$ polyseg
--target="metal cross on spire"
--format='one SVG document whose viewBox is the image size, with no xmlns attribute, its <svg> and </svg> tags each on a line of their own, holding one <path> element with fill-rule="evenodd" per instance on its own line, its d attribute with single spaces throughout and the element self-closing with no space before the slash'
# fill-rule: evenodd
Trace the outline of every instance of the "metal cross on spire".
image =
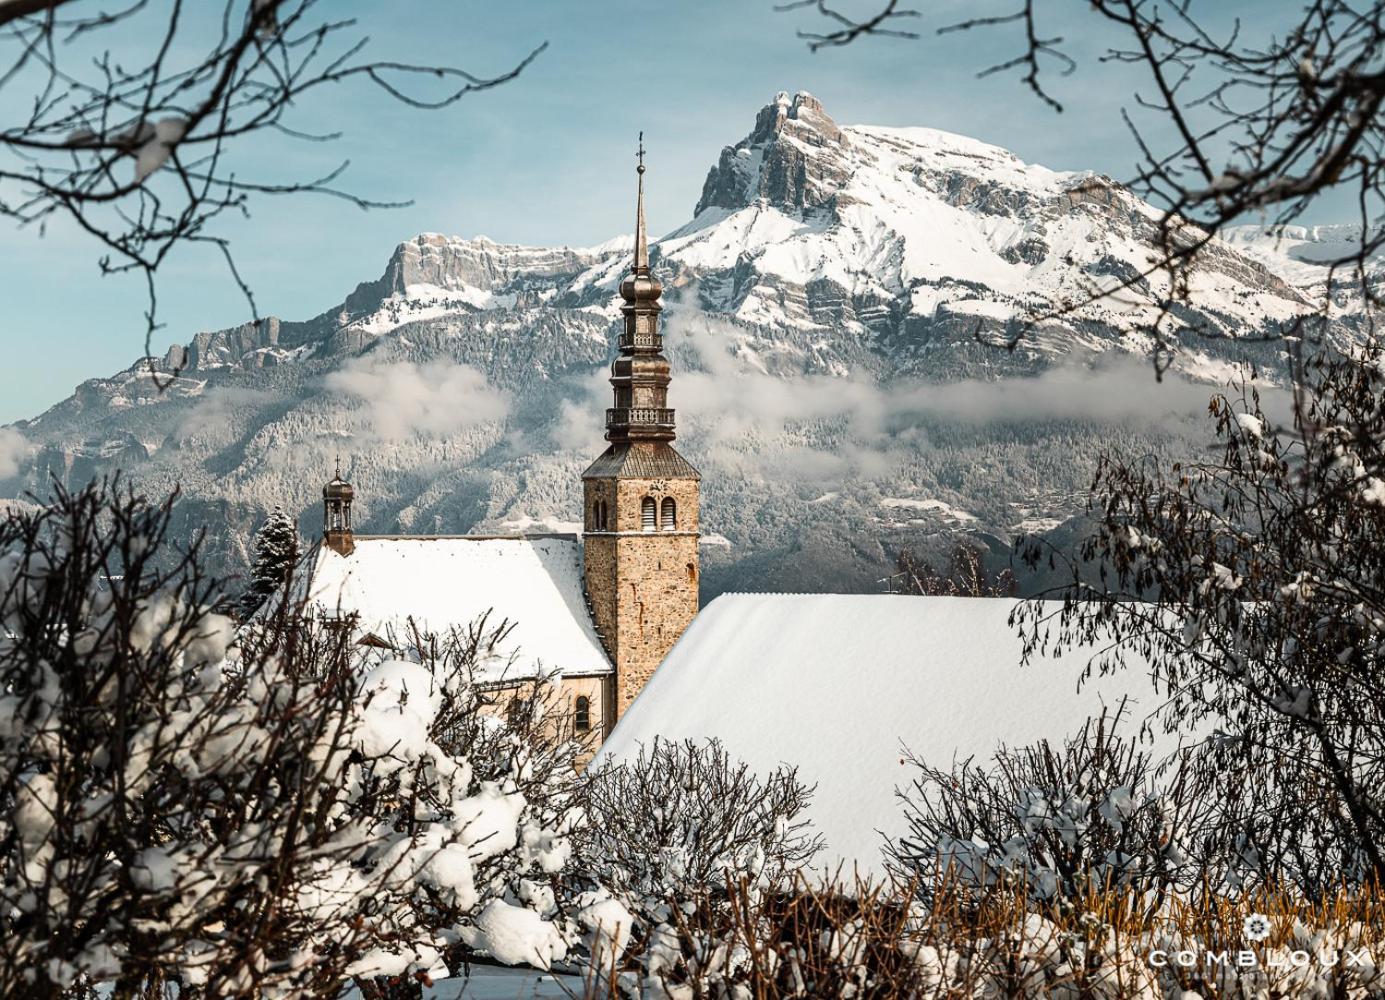
<svg viewBox="0 0 1385 1000">
<path fill-rule="evenodd" d="M 634 274 L 648 275 L 649 270 L 649 261 L 646 230 L 643 185 L 643 177 L 645 170 L 644 159 L 643 132 L 640 131 L 637 156 L 638 192 L 638 199 Z"/>
</svg>

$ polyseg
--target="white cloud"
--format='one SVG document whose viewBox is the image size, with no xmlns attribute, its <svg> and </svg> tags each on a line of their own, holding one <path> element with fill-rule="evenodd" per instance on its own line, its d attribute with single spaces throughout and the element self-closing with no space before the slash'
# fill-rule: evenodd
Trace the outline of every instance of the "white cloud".
<svg viewBox="0 0 1385 1000">
<path fill-rule="evenodd" d="M 558 415 L 550 431 L 551 440 L 560 450 L 595 457 L 605 449 L 606 443 L 603 438 L 605 408 L 611 405 L 612 395 L 608 370 L 603 366 L 592 370 L 580 379 L 568 380 L 576 385 L 577 393 L 575 398 L 560 399 Z"/>
<path fill-rule="evenodd" d="M 675 377 L 676 404 L 691 414 L 712 419 L 717 437 L 739 434 L 743 429 L 781 429 L 794 422 L 847 418 L 853 435 L 868 437 L 904 430 L 911 416 L 981 423 L 1034 419 L 1113 420 L 1133 418 L 1151 419 L 1201 412 L 1217 388 L 1173 376 L 1157 381 L 1147 361 L 1131 355 L 1113 353 L 1093 358 L 1076 357 L 1032 377 L 1015 377 L 994 381 L 968 380 L 944 383 L 902 379 L 882 385 L 865 372 L 840 377 L 814 375 L 786 378 L 769 373 L 749 361 L 741 346 L 747 332 L 703 315 L 671 324 L 670 334 L 684 337 L 697 351 L 706 372 L 680 373 Z"/>
<path fill-rule="evenodd" d="M 714 461 L 725 474 L 816 482 L 885 478 L 930 448 L 929 430 L 941 424 L 1002 424 L 1061 420 L 1151 426 L 1200 418 L 1219 386 L 1195 382 L 1170 374 L 1157 381 L 1146 358 L 1115 351 L 1096 356 L 1073 357 L 1035 376 L 936 383 L 911 378 L 882 383 L 865 371 L 840 376 L 789 374 L 797 360 L 781 365 L 759 352 L 750 331 L 701 312 L 675 312 L 664 328 L 671 342 L 692 347 L 702 371 L 675 364 L 669 402 L 677 410 L 680 440 L 701 459 Z M 559 449 L 595 456 L 602 448 L 600 420 L 611 394 L 607 370 L 600 368 L 570 382 L 577 395 L 563 400 L 550 436 Z M 1267 407 L 1284 394 L 1262 389 Z"/>
<path fill-rule="evenodd" d="M 435 360 L 421 365 L 405 361 L 386 362 L 371 358 L 357 358 L 325 378 L 327 391 L 354 398 L 364 404 L 365 434 L 380 440 L 395 441 L 414 436 L 445 436 L 485 424 L 503 422 L 510 412 L 511 394 L 488 384 L 483 374 L 472 367 L 445 360 Z"/>
<path fill-rule="evenodd" d="M 271 391 L 238 386 L 220 386 L 201 397 L 189 411 L 174 433 L 179 443 L 203 436 L 224 434 L 244 421 L 240 417 L 241 411 L 258 407 L 277 399 Z"/>
<path fill-rule="evenodd" d="M 7 478 L 16 474 L 19 470 L 20 464 L 28 453 L 28 445 L 26 440 L 20 432 L 12 428 L 0 427 L 0 479 Z"/>
<path fill-rule="evenodd" d="M 1063 420 L 1154 425 L 1201 415 L 1218 387 L 1169 375 L 1159 382 L 1145 359 L 1117 352 L 1091 357 L 1074 357 L 1035 376 L 939 383 L 903 379 L 882 384 L 866 371 L 841 376 L 772 374 L 773 362 L 757 354 L 749 332 L 705 314 L 673 316 L 666 332 L 694 348 L 704 371 L 676 371 L 670 397 L 685 437 L 707 456 L 732 469 L 743 467 L 778 476 L 814 480 L 846 476 L 877 478 L 888 475 L 892 468 L 929 447 L 928 428 L 941 423 L 997 424 Z"/>
</svg>

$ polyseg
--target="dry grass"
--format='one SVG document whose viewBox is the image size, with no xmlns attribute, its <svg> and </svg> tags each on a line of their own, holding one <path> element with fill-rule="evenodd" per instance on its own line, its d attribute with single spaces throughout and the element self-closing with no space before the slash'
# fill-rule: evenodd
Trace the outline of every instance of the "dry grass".
<svg viewBox="0 0 1385 1000">
<path fill-rule="evenodd" d="M 680 911 L 659 945 L 626 955 L 625 971 L 614 970 L 593 996 L 622 987 L 625 993 L 686 998 L 735 994 L 759 998 L 806 997 L 890 998 L 1033 997 L 1191 999 L 1385 996 L 1385 977 L 1372 963 L 1385 960 L 1385 893 L 1377 889 L 1344 891 L 1314 902 L 1286 890 L 1264 890 L 1236 898 L 1206 892 L 1196 899 L 1177 897 L 1155 900 L 1121 890 L 1095 894 L 1063 905 L 1035 906 L 1021 886 L 977 892 L 953 885 L 934 885 L 926 895 L 898 885 L 839 880 L 827 886 L 800 878 L 791 891 L 766 896 L 743 884 L 728 885 L 727 893 Z M 1268 917 L 1269 937 L 1255 942 L 1246 938 L 1245 919 L 1253 913 Z"/>
</svg>

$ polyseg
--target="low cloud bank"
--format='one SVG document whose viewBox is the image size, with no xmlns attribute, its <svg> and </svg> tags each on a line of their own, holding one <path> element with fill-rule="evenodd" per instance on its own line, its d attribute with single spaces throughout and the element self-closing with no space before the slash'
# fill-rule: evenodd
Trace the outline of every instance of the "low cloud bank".
<svg viewBox="0 0 1385 1000">
<path fill-rule="evenodd" d="M 1120 424 L 1134 422 L 1147 427 L 1199 418 L 1220 387 L 1168 374 L 1159 382 L 1145 358 L 1118 353 L 1072 358 L 1035 376 L 936 383 L 913 379 L 881 383 L 866 371 L 851 372 L 843 376 L 774 374 L 766 368 L 749 331 L 706 314 L 673 315 L 666 328 L 671 342 L 692 346 L 702 370 L 675 370 L 670 402 L 678 410 L 681 439 L 727 470 L 807 481 L 825 481 L 851 476 L 880 477 L 929 448 L 928 429 L 944 423 L 984 426 L 1062 421 Z M 551 437 L 558 448 L 596 455 L 601 446 L 599 415 L 610 402 L 606 370 L 598 369 L 568 383 L 572 396 L 564 399 Z"/>
<path fill-rule="evenodd" d="M 383 441 L 399 441 L 415 435 L 443 436 L 485 424 L 503 422 L 509 415 L 512 401 L 509 392 L 489 385 L 484 375 L 472 367 L 440 358 L 421 365 L 406 361 L 383 361 L 372 358 L 358 358 L 325 377 L 326 390 L 359 400 L 364 405 L 365 435 Z"/>
<path fill-rule="evenodd" d="M 0 427 L 0 479 L 8 478 L 17 474 L 23 461 L 28 456 L 28 443 L 20 432 L 12 428 Z"/>
</svg>

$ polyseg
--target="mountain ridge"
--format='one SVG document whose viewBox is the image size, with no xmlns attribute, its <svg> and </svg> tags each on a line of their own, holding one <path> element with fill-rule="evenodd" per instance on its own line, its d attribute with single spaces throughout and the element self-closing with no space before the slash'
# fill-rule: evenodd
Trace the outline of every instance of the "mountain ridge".
<svg viewBox="0 0 1385 1000">
<path fill-rule="evenodd" d="M 782 93 L 758 112 L 749 134 L 717 155 L 691 218 L 651 246 L 652 263 L 663 284 L 681 439 L 707 475 L 706 526 L 725 543 L 708 547 L 708 589 L 859 589 L 873 587 L 903 545 L 938 546 L 967 531 L 1001 555 L 1006 535 L 1021 524 L 1050 529 L 1078 511 L 1085 463 L 1107 436 L 1107 410 L 1137 421 L 1093 379 L 1091 407 L 1071 407 L 1060 396 L 1091 367 L 1121 370 L 1149 348 L 1140 327 L 1159 306 L 1158 275 L 1133 283 L 1128 301 L 1089 303 L 1029 330 L 1028 319 L 1147 269 L 1156 215 L 1108 177 L 1029 165 L 1002 148 L 936 130 L 838 125 L 814 96 Z M 117 468 L 149 490 L 182 489 L 189 524 L 209 525 L 223 567 L 242 569 L 244 535 L 274 502 L 299 511 L 302 530 L 313 532 L 326 455 L 348 454 L 364 531 L 460 533 L 576 520 L 579 469 L 599 450 L 605 377 L 619 323 L 617 285 L 628 265 L 628 235 L 588 248 L 533 247 L 423 233 L 397 245 L 379 278 L 358 283 L 339 303 L 302 322 L 270 318 L 196 336 L 153 362 L 168 387 L 160 392 L 146 362 L 83 385 L 41 416 L 12 425 L 25 440 L 13 474 L 0 479 L 0 496 L 40 490 L 50 475 L 70 485 Z M 1277 258 L 1214 242 L 1194 307 L 1174 311 L 1179 370 L 1212 381 L 1241 360 L 1273 361 L 1275 348 L 1252 342 L 1312 308 L 1307 294 L 1273 270 Z M 1035 402 L 1033 420 L 955 415 L 968 401 L 951 390 L 1004 381 Z M 1136 437 L 1154 450 L 1185 447 L 1189 431 L 1179 416 L 1177 429 L 1143 428 Z M 1025 333 L 1013 352 L 986 346 Z M 1047 481 L 1017 486 L 1033 467 Z"/>
</svg>

